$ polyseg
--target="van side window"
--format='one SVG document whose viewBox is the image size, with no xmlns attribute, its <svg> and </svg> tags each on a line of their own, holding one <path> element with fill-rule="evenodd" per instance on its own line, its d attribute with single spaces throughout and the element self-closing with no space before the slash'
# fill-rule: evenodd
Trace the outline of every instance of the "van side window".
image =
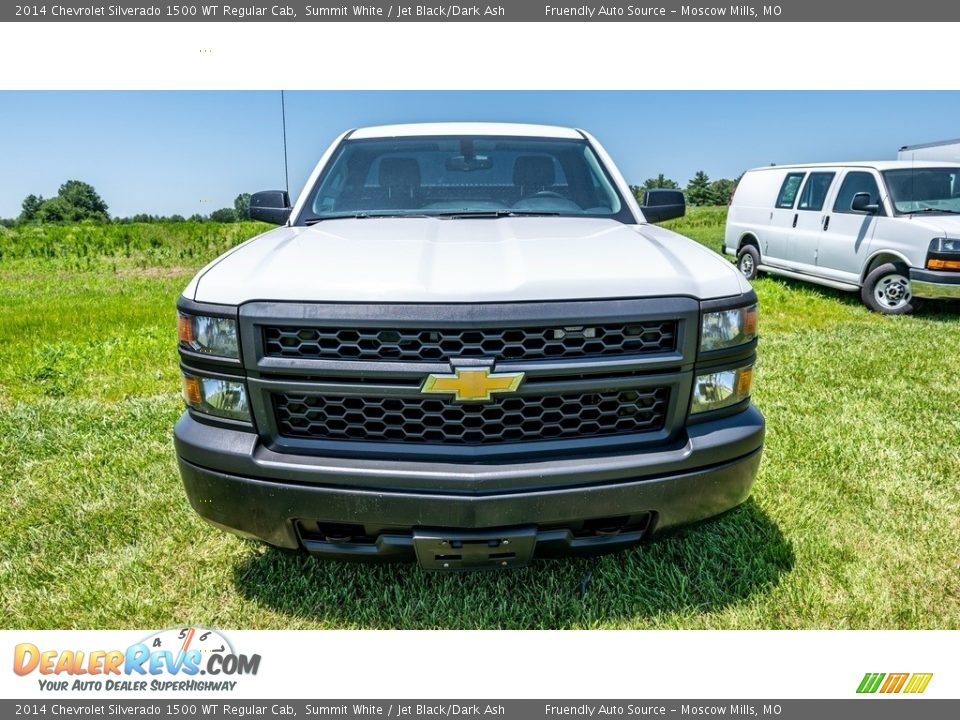
<svg viewBox="0 0 960 720">
<path fill-rule="evenodd" d="M 879 189 L 874 177 L 870 172 L 854 171 L 846 174 L 840 188 L 833 209 L 833 213 L 860 214 L 865 214 L 851 209 L 851 205 L 855 195 L 859 193 L 869 193 L 871 204 L 880 204 Z M 877 214 L 884 215 L 882 205 Z"/>
<path fill-rule="evenodd" d="M 802 210 L 819 211 L 822 209 L 830 186 L 835 176 L 834 172 L 814 172 L 809 175 L 802 191 L 798 205 L 798 209 Z"/>
<path fill-rule="evenodd" d="M 779 195 L 777 200 L 776 207 L 782 209 L 792 209 L 801 183 L 805 174 L 803 173 L 789 173 L 786 176 L 781 187 Z"/>
</svg>

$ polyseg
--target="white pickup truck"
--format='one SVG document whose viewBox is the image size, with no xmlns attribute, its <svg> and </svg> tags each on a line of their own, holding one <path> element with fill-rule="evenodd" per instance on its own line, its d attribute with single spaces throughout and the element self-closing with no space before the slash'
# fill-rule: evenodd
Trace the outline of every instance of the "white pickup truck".
<svg viewBox="0 0 960 720">
<path fill-rule="evenodd" d="M 443 570 L 520 566 L 536 555 L 595 552 L 623 547 L 733 508 L 747 498 L 760 462 L 765 421 L 749 400 L 756 346 L 756 296 L 737 268 L 695 242 L 650 223 L 684 213 L 683 196 L 677 191 L 650 191 L 642 208 L 600 143 L 581 130 L 529 125 L 453 123 L 375 127 L 344 132 L 325 153 L 292 208 L 284 191 L 255 193 L 250 215 L 280 225 L 223 254 L 195 275 L 178 302 L 179 346 L 187 409 L 175 428 L 175 443 L 186 492 L 195 511 L 217 527 L 283 547 L 341 559 L 416 558 L 424 568 Z"/>
</svg>

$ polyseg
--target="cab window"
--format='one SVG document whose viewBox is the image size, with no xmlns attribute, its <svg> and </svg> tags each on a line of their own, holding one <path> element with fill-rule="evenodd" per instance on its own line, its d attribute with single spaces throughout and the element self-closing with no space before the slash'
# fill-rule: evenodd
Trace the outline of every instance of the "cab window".
<svg viewBox="0 0 960 720">
<path fill-rule="evenodd" d="M 788 173 L 783 182 L 777 200 L 776 207 L 782 209 L 792 209 L 799 189 L 805 173 Z"/>
<path fill-rule="evenodd" d="M 834 172 L 814 172 L 809 175 L 807 180 L 801 193 L 798 205 L 798 210 L 820 211 L 823 207 L 830 186 L 835 176 Z"/>
<path fill-rule="evenodd" d="M 859 193 L 868 193 L 870 197 L 870 203 L 880 205 L 881 208 L 877 214 L 883 214 L 879 191 L 878 185 L 872 173 L 861 171 L 851 171 L 845 176 L 842 182 L 833 207 L 833 213 L 860 214 L 866 214 L 862 211 L 855 211 L 851 209 L 854 196 Z"/>
</svg>

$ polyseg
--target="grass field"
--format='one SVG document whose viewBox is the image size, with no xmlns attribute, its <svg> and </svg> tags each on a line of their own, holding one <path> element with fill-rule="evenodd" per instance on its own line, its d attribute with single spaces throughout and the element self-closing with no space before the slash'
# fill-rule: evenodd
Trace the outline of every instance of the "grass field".
<svg viewBox="0 0 960 720">
<path fill-rule="evenodd" d="M 761 340 L 754 399 L 768 419 L 768 443 L 752 500 L 719 520 L 688 529 L 660 542 L 596 560 L 540 561 L 527 569 L 501 574 L 429 575 L 412 565 L 369 566 L 318 561 L 236 538 L 208 527 L 190 509 L 179 482 L 170 431 L 182 409 L 174 337 L 174 301 L 194 270 L 223 249 L 256 231 L 256 225 L 179 225 L 0 230 L 0 625 L 6 628 L 159 628 L 187 622 L 227 628 L 960 628 L 960 428 L 956 373 L 960 344 L 958 305 L 931 305 L 917 317 L 889 318 L 869 313 L 853 295 L 765 277 L 754 283 L 761 303 Z M 672 225 L 717 250 L 722 236 L 723 209 L 700 209 Z M 579 580 L 591 568 L 593 585 L 582 600 L 575 595 Z"/>
</svg>

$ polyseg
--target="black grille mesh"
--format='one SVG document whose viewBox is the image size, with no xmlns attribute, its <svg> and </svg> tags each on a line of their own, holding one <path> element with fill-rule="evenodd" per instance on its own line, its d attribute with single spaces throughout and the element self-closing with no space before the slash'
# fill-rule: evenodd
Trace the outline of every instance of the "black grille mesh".
<svg viewBox="0 0 960 720">
<path fill-rule="evenodd" d="M 677 322 L 673 320 L 607 325 L 539 328 L 458 330 L 454 329 L 378 328 L 308 328 L 269 326 L 263 328 L 265 352 L 270 357 L 427 362 L 466 357 L 486 357 L 503 360 L 527 360 L 534 359 L 656 353 L 673 351 L 676 347 Z"/>
<path fill-rule="evenodd" d="M 669 388 L 661 387 L 597 392 L 496 397 L 489 403 L 461 403 L 439 398 L 335 396 L 277 393 L 273 397 L 279 431 L 282 436 L 313 439 L 470 445 L 612 435 L 657 431 L 664 427 L 669 398 Z"/>
</svg>

